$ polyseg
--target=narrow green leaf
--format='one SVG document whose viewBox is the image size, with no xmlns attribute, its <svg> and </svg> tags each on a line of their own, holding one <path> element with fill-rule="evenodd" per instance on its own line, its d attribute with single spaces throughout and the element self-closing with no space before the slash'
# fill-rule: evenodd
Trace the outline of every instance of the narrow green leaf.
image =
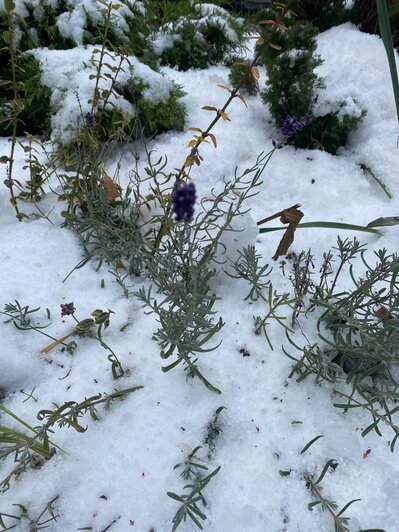
<svg viewBox="0 0 399 532">
<path fill-rule="evenodd" d="M 349 506 L 355 502 L 361 501 L 361 499 L 355 499 L 349 502 L 337 513 L 337 517 L 341 516 L 347 509 Z"/>
<path fill-rule="evenodd" d="M 321 482 L 330 466 L 337 462 L 333 459 L 330 459 L 325 465 L 320 475 L 316 481 L 315 482 L 316 485 L 320 483 Z"/>
<path fill-rule="evenodd" d="M 398 122 L 399 122 L 399 84 L 395 58 L 395 54 L 393 45 L 392 36 L 387 5 L 385 0 L 377 0 L 377 7 L 380 31 L 385 48 L 388 60 L 391 76 L 392 85 L 396 106 Z"/>
<path fill-rule="evenodd" d="M 371 227 L 388 226 L 399 225 L 399 216 L 395 216 L 397 217 L 382 217 L 375 220 L 374 220 L 367 225 L 367 227 Z"/>
<path fill-rule="evenodd" d="M 325 436 L 321 435 L 318 435 L 306 444 L 305 447 L 301 450 L 300 454 L 304 454 L 311 446 L 312 445 L 319 439 Z"/>
<path fill-rule="evenodd" d="M 178 501 L 183 503 L 185 502 L 183 498 L 178 495 L 172 492 L 167 492 L 167 495 L 171 498 Z"/>
<path fill-rule="evenodd" d="M 338 222 L 334 222 L 317 221 L 313 222 L 309 222 L 300 224 L 296 228 L 320 228 L 339 229 L 356 231 L 367 232 L 376 234 L 381 235 L 380 231 L 368 227 L 351 224 L 349 224 Z M 261 228 L 258 233 L 264 233 L 276 231 L 285 231 L 286 227 L 284 226 L 279 227 Z"/>
</svg>

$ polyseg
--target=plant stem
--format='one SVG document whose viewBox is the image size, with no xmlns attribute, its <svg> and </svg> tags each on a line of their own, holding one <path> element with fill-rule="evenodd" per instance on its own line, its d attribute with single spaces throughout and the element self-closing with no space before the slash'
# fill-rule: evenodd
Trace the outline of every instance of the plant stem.
<svg viewBox="0 0 399 532">
<path fill-rule="evenodd" d="M 13 187 L 13 182 L 12 175 L 13 171 L 15 147 L 17 142 L 16 138 L 17 132 L 18 116 L 21 110 L 19 107 L 18 98 L 18 90 L 15 59 L 15 49 L 13 40 L 14 36 L 14 31 L 12 25 L 12 11 L 7 11 L 9 42 L 10 61 L 12 73 L 13 97 L 12 108 L 13 106 L 12 131 L 11 148 L 9 160 L 8 173 L 8 187 L 10 191 L 10 201 L 15 210 L 17 219 L 21 222 L 23 218 L 23 216 L 19 210 Z"/>
</svg>

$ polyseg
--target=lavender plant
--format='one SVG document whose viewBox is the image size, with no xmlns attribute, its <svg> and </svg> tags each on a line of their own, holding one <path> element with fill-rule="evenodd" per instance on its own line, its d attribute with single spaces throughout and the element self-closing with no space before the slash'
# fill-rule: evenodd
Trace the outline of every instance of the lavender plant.
<svg viewBox="0 0 399 532">
<path fill-rule="evenodd" d="M 206 474 L 209 469 L 207 461 L 197 456 L 202 446 L 197 446 L 188 455 L 183 462 L 175 465 L 174 470 L 181 469 L 180 476 L 184 481 L 192 481 L 184 486 L 182 490 L 188 490 L 188 492 L 181 495 L 171 492 L 166 492 L 169 497 L 180 503 L 180 507 L 176 512 L 172 521 L 172 532 L 175 532 L 180 525 L 189 517 L 200 530 L 204 530 L 201 522 L 206 520 L 207 518 L 204 512 L 207 504 L 203 491 L 212 478 L 218 474 L 221 468 L 220 466 L 216 467 L 211 473 Z M 207 427 L 207 434 L 205 438 L 205 443 L 209 449 L 207 456 L 208 462 L 211 458 L 215 450 L 215 443 L 221 431 L 221 427 L 219 417 L 224 407 L 219 407 L 215 412 L 213 417 Z"/>
<path fill-rule="evenodd" d="M 116 391 L 109 394 L 98 394 L 85 399 L 81 402 L 70 401 L 60 405 L 54 404 L 54 409 L 48 409 L 39 411 L 36 418 L 40 421 L 46 421 L 41 425 L 33 427 L 8 409 L 4 405 L 0 405 L 0 412 L 8 415 L 29 431 L 17 429 L 3 425 L 0 426 L 0 461 L 5 460 L 9 457 L 13 457 L 13 461 L 17 464 L 12 470 L 0 483 L 0 488 L 4 491 L 8 489 L 12 478 L 17 477 L 29 467 L 39 468 L 43 466 L 46 460 L 50 459 L 55 454 L 57 449 L 65 452 L 50 439 L 54 426 L 69 427 L 81 433 L 87 430 L 80 422 L 80 418 L 88 412 L 93 420 L 99 421 L 97 406 L 103 404 L 105 410 L 108 410 L 116 399 L 122 399 L 128 395 L 142 388 L 142 385 L 130 388 Z"/>
<path fill-rule="evenodd" d="M 24 523 L 29 527 L 29 532 L 36 532 L 48 528 L 52 521 L 57 522 L 58 515 L 55 513 L 53 505 L 58 499 L 58 495 L 51 500 L 48 501 L 39 515 L 35 517 L 31 515 L 28 508 L 21 504 L 12 504 L 16 507 L 12 514 L 0 512 L 0 523 L 1 531 L 3 532 L 11 530 Z M 14 520 L 14 525 L 8 526 L 10 524 L 10 520 Z M 18 514 L 14 513 L 18 510 Z M 46 516 L 47 513 L 49 517 Z"/>
<path fill-rule="evenodd" d="M 321 271 L 324 278 L 320 283 L 308 283 L 308 294 L 307 311 L 318 311 L 317 322 L 318 340 L 313 343 L 306 338 L 306 345 L 301 347 L 290 333 L 288 339 L 292 346 L 301 352 L 300 358 L 295 358 L 284 346 L 283 351 L 295 362 L 290 377 L 297 375 L 297 381 L 302 380 L 313 374 L 317 380 L 325 380 L 334 385 L 334 393 L 345 401 L 334 404 L 345 412 L 354 408 L 359 408 L 370 414 L 374 420 L 362 432 L 363 437 L 373 429 L 381 436 L 380 426 L 385 425 L 394 432 L 390 445 L 393 452 L 399 433 L 399 428 L 394 416 L 399 410 L 396 403 L 399 398 L 397 383 L 399 373 L 397 346 L 399 342 L 399 332 L 397 310 L 399 303 L 399 260 L 396 254 L 389 255 L 384 249 L 375 253 L 376 262 L 373 266 L 366 259 L 365 249 L 356 239 L 352 241 L 339 239 L 337 247 L 339 262 L 334 274 L 330 272 L 331 281 L 326 280 L 325 271 L 332 266 L 332 255 L 324 255 L 329 265 Z M 339 276 L 347 265 L 354 288 L 342 289 L 339 285 Z M 365 271 L 364 275 L 357 277 L 352 262 L 360 259 Z"/>
<path fill-rule="evenodd" d="M 232 225 L 233 219 L 244 212 L 244 202 L 256 194 L 262 172 L 274 150 L 272 152 L 260 156 L 253 167 L 234 177 L 231 181 L 225 180 L 223 189 L 220 193 L 211 192 L 211 198 L 202 200 L 201 204 L 202 210 L 192 222 L 187 221 L 193 216 L 194 187 L 190 184 L 181 189 L 180 183 L 172 199 L 172 206 L 169 202 L 165 207 L 164 215 L 160 217 L 160 225 L 166 231 L 167 239 L 159 238 L 154 251 L 148 253 L 147 274 L 160 293 L 160 298 L 153 296 L 151 287 L 146 291 L 143 287 L 135 294 L 157 316 L 161 326 L 153 336 L 161 345 L 161 358 L 176 357 L 174 361 L 162 369 L 167 372 L 182 363 L 189 375 L 198 377 L 209 390 L 220 393 L 218 389 L 210 383 L 199 368 L 197 354 L 212 351 L 219 346 L 204 347 L 220 330 L 224 324 L 221 318 L 215 321 L 213 307 L 218 298 L 212 287 L 212 281 L 216 274 L 216 270 L 213 264 L 217 257 L 221 244 L 220 240 L 224 232 L 233 230 Z M 170 219 L 173 214 L 183 221 L 173 223 Z"/>
<path fill-rule="evenodd" d="M 104 311 L 100 309 L 95 309 L 91 314 L 92 318 L 78 320 L 74 314 L 76 310 L 73 303 L 61 304 L 61 317 L 68 316 L 72 316 L 76 324 L 73 330 L 68 333 L 61 338 L 56 338 L 48 334 L 43 330 L 51 325 L 50 322 L 45 325 L 41 325 L 40 322 L 33 322 L 31 315 L 39 311 L 40 307 L 32 309 L 28 306 L 23 307 L 16 299 L 15 304 L 6 304 L 1 314 L 7 317 L 6 323 L 12 322 L 17 329 L 24 330 L 34 330 L 39 333 L 52 340 L 50 344 L 43 348 L 41 352 L 45 355 L 60 345 L 70 354 L 74 352 L 77 346 L 74 340 L 67 343 L 65 341 L 73 337 L 86 335 L 98 341 L 103 348 L 109 352 L 108 359 L 111 364 L 111 370 L 114 380 L 124 375 L 124 370 L 117 356 L 110 346 L 104 341 L 102 333 L 108 328 L 112 311 Z M 50 319 L 50 312 L 47 308 L 47 319 Z"/>
<path fill-rule="evenodd" d="M 266 280 L 272 271 L 272 268 L 267 264 L 260 266 L 259 261 L 261 255 L 257 253 L 254 245 L 250 245 L 239 252 L 239 258 L 235 261 L 230 261 L 235 274 L 230 273 L 227 269 L 225 273 L 229 276 L 237 279 L 241 278 L 249 282 L 251 289 L 247 296 L 243 300 L 245 301 L 249 300 L 256 301 L 260 298 L 265 299 L 262 291 L 268 288 L 271 280 Z"/>
</svg>

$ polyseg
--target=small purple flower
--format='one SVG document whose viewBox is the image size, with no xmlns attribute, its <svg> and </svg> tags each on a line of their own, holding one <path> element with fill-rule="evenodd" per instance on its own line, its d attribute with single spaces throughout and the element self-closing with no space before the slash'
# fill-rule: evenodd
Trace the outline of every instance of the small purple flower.
<svg viewBox="0 0 399 532">
<path fill-rule="evenodd" d="M 76 309 L 73 302 L 69 303 L 60 305 L 61 309 L 61 317 L 69 315 L 73 315 Z"/>
<path fill-rule="evenodd" d="M 281 128 L 282 132 L 284 136 L 291 137 L 298 131 L 302 130 L 306 126 L 310 124 L 311 120 L 311 115 L 308 114 L 300 118 L 293 115 L 287 115 L 283 121 Z"/>
<path fill-rule="evenodd" d="M 175 221 L 191 222 L 193 218 L 194 212 L 194 207 L 196 199 L 196 192 L 194 183 L 191 182 L 187 184 L 176 181 L 172 193 L 172 210 L 175 216 Z"/>
<path fill-rule="evenodd" d="M 86 125 L 88 128 L 92 128 L 94 124 L 94 117 L 89 111 L 84 117 Z"/>
</svg>

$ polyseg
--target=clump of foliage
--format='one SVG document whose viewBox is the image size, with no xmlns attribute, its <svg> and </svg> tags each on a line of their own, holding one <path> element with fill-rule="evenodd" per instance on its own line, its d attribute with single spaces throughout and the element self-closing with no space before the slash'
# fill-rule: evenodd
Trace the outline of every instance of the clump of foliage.
<svg viewBox="0 0 399 532">
<path fill-rule="evenodd" d="M 192 11 L 191 16 L 187 15 L 164 25 L 156 34 L 154 38 L 154 50 L 160 55 L 161 64 L 172 66 L 184 71 L 190 68 L 206 68 L 210 65 L 226 61 L 229 54 L 233 53 L 241 43 L 243 38 L 243 29 L 242 24 L 225 10 L 212 4 L 199 4 L 191 2 Z"/>
<path fill-rule="evenodd" d="M 173 129 L 181 131 L 184 127 L 185 109 L 180 100 L 185 94 L 181 87 L 173 82 L 170 88 L 168 98 L 161 100 L 153 101 L 145 97 L 145 91 L 149 86 L 144 79 L 133 76 L 129 80 L 126 86 L 122 88 L 123 93 L 126 99 L 136 106 L 141 133 L 148 137 Z"/>
<path fill-rule="evenodd" d="M 183 462 L 175 465 L 174 470 L 180 469 L 180 475 L 183 481 L 191 481 L 183 487 L 184 492 L 181 496 L 173 492 L 167 492 L 168 496 L 179 503 L 181 503 L 172 520 L 173 525 L 172 532 L 175 532 L 179 526 L 189 518 L 200 530 L 204 530 L 201 522 L 207 519 L 205 512 L 208 505 L 204 495 L 204 489 L 213 477 L 217 475 L 222 467 L 216 467 L 211 473 L 207 473 L 209 470 L 208 463 L 211 459 L 216 447 L 216 442 L 222 430 L 219 419 L 219 415 L 226 408 L 222 406 L 217 409 L 212 419 L 207 426 L 207 435 L 204 443 L 208 446 L 209 450 L 207 460 L 198 456 L 201 446 L 197 446 L 188 455 Z"/>
<path fill-rule="evenodd" d="M 261 93 L 263 101 L 270 107 L 271 113 L 278 127 L 282 127 L 287 116 L 300 118 L 307 117 L 312 118 L 307 125 L 288 138 L 287 142 L 301 148 L 319 148 L 335 154 L 340 146 L 345 145 L 349 133 L 356 129 L 366 111 L 358 110 L 356 103 L 351 99 L 352 106 L 355 110 L 347 111 L 346 102 L 337 102 L 330 104 L 331 111 L 323 115 L 319 114 L 317 107 L 318 92 L 325 87 L 323 80 L 315 73 L 315 69 L 322 63 L 322 59 L 316 53 L 316 36 L 318 32 L 317 28 L 308 22 L 297 21 L 291 12 L 286 13 L 284 8 L 278 8 L 275 13 L 275 19 L 264 20 L 261 43 L 272 42 L 274 46 L 264 47 L 259 48 L 262 60 L 268 66 L 268 80 L 265 90 Z"/>
<path fill-rule="evenodd" d="M 119 0 L 115 3 L 108 0 L 90 0 L 83 5 L 63 0 L 39 0 L 35 3 L 28 0 L 23 0 L 18 7 L 14 14 L 14 22 L 18 31 L 19 48 L 23 51 L 41 47 L 53 49 L 69 49 L 82 44 L 101 44 L 102 36 L 104 32 L 108 33 L 112 46 L 127 45 L 131 53 L 140 52 L 142 55 L 149 46 L 144 34 L 146 26 L 144 22 L 145 9 L 142 2 L 131 3 L 125 0 Z M 111 18 L 107 18 L 107 12 L 111 8 Z M 0 12 L 0 21 L 3 16 Z M 76 20 L 80 20 L 78 26 Z"/>
<path fill-rule="evenodd" d="M 233 87 L 240 86 L 240 92 L 250 95 L 256 95 L 259 91 L 259 86 L 258 81 L 256 77 L 253 73 L 249 66 L 248 62 L 240 58 L 232 63 L 229 76 L 229 82 Z"/>
<path fill-rule="evenodd" d="M 33 134 L 40 135 L 50 133 L 51 129 L 51 108 L 50 101 L 51 93 L 50 89 L 42 85 L 41 80 L 41 72 L 39 62 L 30 54 L 21 54 L 16 56 L 15 69 L 20 99 L 20 110 L 16 127 L 16 135 L 21 136 L 26 132 Z M 12 121 L 12 117 L 13 111 L 11 103 L 13 96 L 13 87 L 11 81 L 11 66 L 3 55 L 4 62 L 0 65 L 0 76 L 2 80 L 9 80 L 9 82 L 0 88 L 0 136 L 12 135 L 13 126 Z"/>
<path fill-rule="evenodd" d="M 399 319 L 397 311 L 399 303 L 399 259 L 397 255 L 389 255 L 384 249 L 375 253 L 375 264 L 366 261 L 365 248 L 356 239 L 352 241 L 339 239 L 336 249 L 338 260 L 337 268 L 333 267 L 334 255 L 330 252 L 325 254 L 319 282 L 313 280 L 312 262 L 305 254 L 298 257 L 302 264 L 297 266 L 297 270 L 302 272 L 301 277 L 307 279 L 306 290 L 301 293 L 303 309 L 310 320 L 309 312 L 315 311 L 318 315 L 317 321 L 318 341 L 311 343 L 309 339 L 303 348 L 288 334 L 291 344 L 302 353 L 298 359 L 284 349 L 285 353 L 296 362 L 290 376 L 296 375 L 299 382 L 313 373 L 318 381 L 324 380 L 334 385 L 336 396 L 344 400 L 334 405 L 345 412 L 357 407 L 371 414 L 373 421 L 362 432 L 363 436 L 374 429 L 381 436 L 380 427 L 385 424 L 395 433 L 390 445 L 392 452 L 399 435 L 399 428 L 393 416 L 399 410 L 396 404 L 399 399 L 398 387 L 399 367 L 398 349 L 399 341 Z M 342 289 L 338 284 L 340 273 L 349 266 L 353 287 Z M 357 276 L 352 263 L 360 258 L 365 271 L 363 275 Z"/>
<path fill-rule="evenodd" d="M 126 17 L 115 18 L 119 10 L 117 5 L 110 2 L 101 2 L 96 17 L 87 15 L 87 20 L 96 21 L 95 43 L 102 46 L 93 50 L 92 56 L 88 48 L 86 63 L 77 53 L 77 60 L 82 63 L 77 65 L 77 69 L 66 73 L 60 70 L 60 84 L 57 88 L 55 99 L 50 106 L 51 91 L 56 88 L 43 85 L 42 79 L 46 66 L 35 58 L 34 53 L 16 47 L 18 42 L 26 48 L 29 42 L 21 38 L 20 27 L 25 24 L 24 18 L 19 16 L 13 3 L 8 14 L 0 20 L 7 41 L 1 51 L 0 75 L 6 82 L 0 86 L 0 135 L 42 134 L 44 130 L 48 136 L 64 147 L 64 154 L 69 155 L 82 140 L 82 128 L 87 110 L 92 116 L 97 143 L 103 143 L 111 139 L 126 140 L 138 129 L 139 121 L 145 135 L 151 136 L 173 128 L 182 129 L 184 122 L 184 107 L 180 101 L 183 93 L 180 87 L 168 81 L 130 55 L 132 48 L 127 41 L 128 37 L 134 40 L 132 33 L 122 23 L 122 30 L 115 25 L 129 19 L 126 5 L 123 12 Z M 79 78 L 93 85 L 93 97 L 89 102 L 80 97 L 75 88 Z M 74 112 L 63 117 L 63 106 L 72 99 L 76 101 Z M 17 111 L 16 127 L 10 117 L 16 116 Z M 58 54 L 56 50 L 49 50 L 47 54 Z M 62 14 L 72 16 L 70 10 Z M 18 108 L 13 104 L 13 100 L 18 101 Z M 139 43 L 137 49 L 145 50 Z M 140 76 L 136 72 L 136 67 L 140 69 Z M 53 42 L 53 49 L 59 45 Z M 15 99 L 15 89 L 19 95 Z"/>
<path fill-rule="evenodd" d="M 0 490 L 5 491 L 9 488 L 11 480 L 18 477 L 29 468 L 38 469 L 44 466 L 46 460 L 51 459 L 56 453 L 57 449 L 65 452 L 49 438 L 54 432 L 54 426 L 72 428 L 79 433 L 83 433 L 88 429 L 81 424 L 81 418 L 87 413 L 95 421 L 99 421 L 98 405 L 102 404 L 105 410 L 109 410 L 115 400 L 124 398 L 129 394 L 139 390 L 142 385 L 122 390 L 115 390 L 109 394 L 99 394 L 86 398 L 81 402 L 69 401 L 60 405 L 53 402 L 53 408 L 39 411 L 36 418 L 44 423 L 37 426 L 32 426 L 4 406 L 0 404 L 0 412 L 10 417 L 19 424 L 21 430 L 4 425 L 2 420 L 0 427 L 0 462 L 12 458 L 15 465 L 11 472 L 0 482 Z"/>
</svg>

